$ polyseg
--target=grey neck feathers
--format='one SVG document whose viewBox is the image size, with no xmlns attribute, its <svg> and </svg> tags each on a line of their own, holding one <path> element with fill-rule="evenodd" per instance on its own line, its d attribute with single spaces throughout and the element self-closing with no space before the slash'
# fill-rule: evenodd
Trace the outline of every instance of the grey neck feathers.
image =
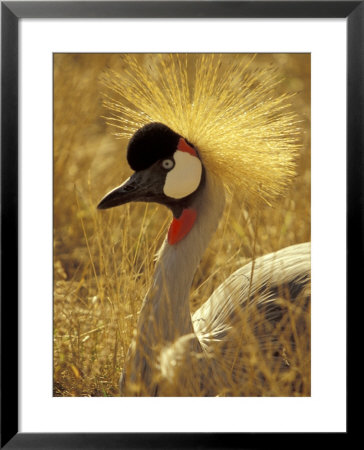
<svg viewBox="0 0 364 450">
<path fill-rule="evenodd" d="M 223 212 L 225 202 L 224 189 L 220 181 L 211 175 L 207 175 L 205 187 L 191 206 L 198 212 L 195 224 L 187 236 L 175 245 L 169 245 L 166 240 L 160 250 L 152 285 L 144 301 L 138 324 L 138 333 L 149 334 L 146 342 L 161 344 L 172 342 L 179 337 L 193 332 L 189 303 L 189 295 L 192 282 L 196 269 L 211 238 L 217 227 Z"/>
</svg>

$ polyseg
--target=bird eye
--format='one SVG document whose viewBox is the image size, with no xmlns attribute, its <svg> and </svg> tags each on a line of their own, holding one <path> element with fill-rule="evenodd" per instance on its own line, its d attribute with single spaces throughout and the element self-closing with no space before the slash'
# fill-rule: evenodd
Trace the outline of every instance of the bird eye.
<svg viewBox="0 0 364 450">
<path fill-rule="evenodd" d="M 175 163 L 174 162 L 172 159 L 164 159 L 161 164 L 164 169 L 169 170 L 173 168 Z"/>
</svg>

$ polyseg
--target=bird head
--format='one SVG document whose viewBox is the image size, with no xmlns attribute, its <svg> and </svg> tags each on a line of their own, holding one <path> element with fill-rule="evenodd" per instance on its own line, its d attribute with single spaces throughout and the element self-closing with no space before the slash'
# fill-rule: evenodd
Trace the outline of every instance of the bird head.
<svg viewBox="0 0 364 450">
<path fill-rule="evenodd" d="M 127 149 L 127 160 L 129 165 L 134 171 L 133 175 L 122 184 L 107 194 L 98 205 L 98 209 L 107 209 L 131 202 L 154 202 L 162 204 L 171 209 L 175 218 L 179 218 L 184 210 L 190 207 L 195 197 L 202 188 L 205 178 L 205 171 L 197 150 L 184 138 L 162 123 L 150 123 L 140 128 L 130 139 Z"/>
<path fill-rule="evenodd" d="M 167 189 L 173 184 L 174 190 L 179 183 L 171 183 L 179 178 L 181 195 L 186 194 L 182 184 L 187 181 L 191 170 L 187 167 L 182 178 L 182 159 L 178 162 L 179 153 L 175 153 L 180 137 L 196 151 L 195 163 L 200 157 L 207 174 L 217 177 L 229 191 L 243 193 L 245 204 L 258 205 L 262 202 L 271 204 L 275 198 L 283 193 L 295 174 L 295 162 L 300 145 L 298 139 L 301 133 L 296 115 L 291 109 L 290 100 L 293 94 L 287 93 L 280 94 L 276 89 L 281 79 L 275 68 L 255 66 L 255 56 L 238 54 L 163 54 L 143 55 L 121 54 L 122 69 L 117 72 L 109 69 L 102 77 L 104 104 L 108 112 L 106 118 L 107 123 L 113 127 L 117 136 L 130 139 L 128 161 L 132 168 L 138 171 L 145 170 L 164 158 L 171 159 L 173 166 L 164 173 L 162 193 L 175 203 L 176 193 Z M 183 164 L 187 165 L 188 159 L 185 152 Z"/>
</svg>

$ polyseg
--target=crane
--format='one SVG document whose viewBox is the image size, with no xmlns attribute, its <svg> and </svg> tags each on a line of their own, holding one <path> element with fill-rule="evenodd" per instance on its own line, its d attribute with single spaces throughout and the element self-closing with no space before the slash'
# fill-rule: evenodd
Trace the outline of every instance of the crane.
<svg viewBox="0 0 364 450">
<path fill-rule="evenodd" d="M 290 363 L 288 353 L 294 348 L 295 334 L 308 332 L 304 321 L 297 320 L 293 329 L 288 331 L 287 348 L 282 348 L 277 339 L 277 326 L 290 311 L 291 306 L 302 305 L 302 315 L 307 311 L 310 295 L 310 243 L 296 244 L 273 253 L 256 258 L 236 271 L 223 282 L 200 308 L 191 315 L 189 297 L 194 274 L 223 214 L 227 188 L 241 188 L 247 193 L 246 201 L 252 203 L 269 202 L 284 189 L 294 175 L 294 162 L 298 149 L 297 138 L 299 131 L 296 117 L 287 106 L 288 95 L 272 95 L 277 82 L 271 69 L 253 70 L 252 59 L 240 59 L 227 67 L 222 55 L 189 55 L 169 54 L 156 56 L 157 60 L 141 63 L 135 55 L 124 55 L 125 74 L 109 73 L 104 79 L 104 84 L 115 96 L 105 95 L 105 102 L 111 113 L 107 123 L 117 126 L 119 136 L 128 137 L 127 162 L 134 172 L 127 180 L 107 194 L 98 205 L 98 209 L 108 209 L 130 202 L 155 202 L 168 207 L 173 216 L 167 235 L 158 254 L 152 283 L 143 301 L 137 325 L 120 381 L 121 394 L 129 396 L 199 396 L 236 395 L 247 372 L 247 360 L 268 354 L 272 367 L 255 375 L 260 382 L 269 376 L 269 371 L 284 371 Z"/>
</svg>

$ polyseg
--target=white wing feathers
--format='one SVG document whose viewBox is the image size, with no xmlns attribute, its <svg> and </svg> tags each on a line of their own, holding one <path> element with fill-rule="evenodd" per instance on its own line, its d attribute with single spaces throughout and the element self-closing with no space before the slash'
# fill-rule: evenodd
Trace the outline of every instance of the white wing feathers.
<svg viewBox="0 0 364 450">
<path fill-rule="evenodd" d="M 208 335 L 210 339 L 218 339 L 224 336 L 228 330 L 233 324 L 237 315 L 241 316 L 249 304 L 257 306 L 274 302 L 280 293 L 288 290 L 293 302 L 295 296 L 305 290 L 309 296 L 310 270 L 310 242 L 291 246 L 270 254 L 260 257 L 237 270 L 222 283 L 205 303 L 194 313 L 192 318 L 195 331 L 202 339 Z"/>
</svg>

